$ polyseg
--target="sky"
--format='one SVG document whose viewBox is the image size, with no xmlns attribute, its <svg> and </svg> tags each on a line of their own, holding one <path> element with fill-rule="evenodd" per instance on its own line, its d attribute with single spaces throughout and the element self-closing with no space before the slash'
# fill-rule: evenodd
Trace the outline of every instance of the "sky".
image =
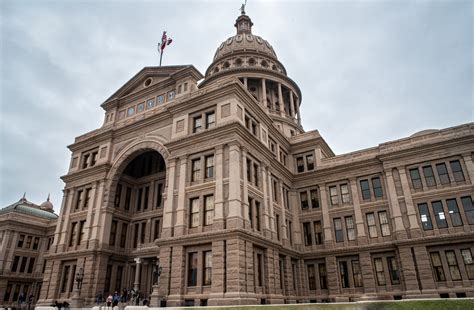
<svg viewBox="0 0 474 310">
<path fill-rule="evenodd" d="M 217 1 L 71 0 L 54 1 L 36 0 L 0 0 L 0 208 L 20 200 L 25 191 L 28 200 L 40 204 L 51 192 L 51 200 L 59 213 L 64 184 L 59 177 L 67 173 L 70 157 L 68 147 L 77 136 L 102 126 L 104 112 L 99 105 L 145 66 L 157 66 L 159 57 L 155 47 L 165 29 L 174 42 L 165 50 L 163 65 L 193 64 L 203 74 L 211 62 L 216 49 L 226 38 L 235 34 L 234 24 L 242 2 L 238 0 Z M 334 0 L 310 1 L 265 1 L 249 0 L 246 9 L 254 24 L 253 32 L 270 42 L 291 78 L 299 85 L 303 95 L 301 106 L 302 123 L 305 130 L 318 130 L 336 154 L 351 152 L 409 136 L 423 129 L 441 129 L 470 122 L 474 120 L 473 69 L 473 1 L 449 0 L 374 0 L 356 1 Z"/>
</svg>

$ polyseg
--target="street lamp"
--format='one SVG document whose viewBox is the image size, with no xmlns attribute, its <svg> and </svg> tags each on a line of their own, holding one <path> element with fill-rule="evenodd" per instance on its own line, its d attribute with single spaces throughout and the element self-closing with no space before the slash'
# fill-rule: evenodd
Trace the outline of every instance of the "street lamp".
<svg viewBox="0 0 474 310">
<path fill-rule="evenodd" d="M 162 268 L 159 263 L 159 260 L 158 263 L 154 265 L 153 276 L 154 274 L 154 284 L 158 284 L 158 281 L 160 276 L 162 272 Z"/>
<path fill-rule="evenodd" d="M 79 268 L 79 270 L 76 274 L 77 289 L 80 290 L 82 288 L 82 284 L 84 275 L 83 267 Z"/>
</svg>

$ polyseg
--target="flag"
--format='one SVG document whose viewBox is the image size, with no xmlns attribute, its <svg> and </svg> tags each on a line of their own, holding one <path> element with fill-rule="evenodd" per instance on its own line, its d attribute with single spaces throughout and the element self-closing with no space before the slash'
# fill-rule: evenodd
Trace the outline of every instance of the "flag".
<svg viewBox="0 0 474 310">
<path fill-rule="evenodd" d="M 167 37 L 166 31 L 164 31 L 162 36 L 162 40 L 160 46 L 161 52 L 163 51 L 166 46 L 172 43 L 172 39 Z"/>
</svg>

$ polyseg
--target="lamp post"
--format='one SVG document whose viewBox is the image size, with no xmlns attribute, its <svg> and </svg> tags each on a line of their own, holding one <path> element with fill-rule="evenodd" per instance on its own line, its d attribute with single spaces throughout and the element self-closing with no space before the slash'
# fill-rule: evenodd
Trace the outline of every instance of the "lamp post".
<svg viewBox="0 0 474 310">
<path fill-rule="evenodd" d="M 79 295 L 81 295 L 81 291 L 84 275 L 84 270 L 81 266 L 75 276 L 75 280 L 77 284 L 74 290 L 73 295 L 71 301 L 71 308 L 81 308 L 83 305 L 84 299 Z"/>
<path fill-rule="evenodd" d="M 156 259 L 154 264 L 153 267 L 153 288 L 150 301 L 153 306 L 159 306 L 160 300 L 161 299 L 159 295 L 159 276 L 160 278 L 162 272 L 162 268 L 160 264 L 159 258 L 157 259 Z"/>
<path fill-rule="evenodd" d="M 79 294 L 82 287 L 82 285 L 84 274 L 83 268 L 81 268 L 83 267 L 79 268 L 79 270 L 76 274 L 77 289 L 79 290 Z"/>
</svg>

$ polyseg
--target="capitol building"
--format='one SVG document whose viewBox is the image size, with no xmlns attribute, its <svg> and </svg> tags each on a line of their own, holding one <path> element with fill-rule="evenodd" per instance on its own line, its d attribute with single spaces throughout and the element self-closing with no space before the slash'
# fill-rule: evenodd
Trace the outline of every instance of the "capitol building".
<svg viewBox="0 0 474 310">
<path fill-rule="evenodd" d="M 74 307 L 94 306 L 97 296 L 134 289 L 150 300 L 151 306 L 234 305 L 356 301 L 443 297 L 474 297 L 474 123 L 438 130 L 426 130 L 405 138 L 337 156 L 317 130 L 305 131 L 301 122 L 302 89 L 288 75 L 273 46 L 263 38 L 252 33 L 252 19 L 243 12 L 235 21 L 236 34 L 221 43 L 204 75 L 191 65 L 145 67 L 102 103 L 104 121 L 101 127 L 77 137 L 69 147 L 71 158 L 67 173 L 62 178 L 65 184 L 60 214 L 55 215 L 49 201 L 37 206 L 23 198 L 17 203 L 0 210 L 0 305 L 14 304 L 21 293 L 35 296 L 36 305 L 49 305 L 55 301 L 66 301 Z"/>
</svg>

